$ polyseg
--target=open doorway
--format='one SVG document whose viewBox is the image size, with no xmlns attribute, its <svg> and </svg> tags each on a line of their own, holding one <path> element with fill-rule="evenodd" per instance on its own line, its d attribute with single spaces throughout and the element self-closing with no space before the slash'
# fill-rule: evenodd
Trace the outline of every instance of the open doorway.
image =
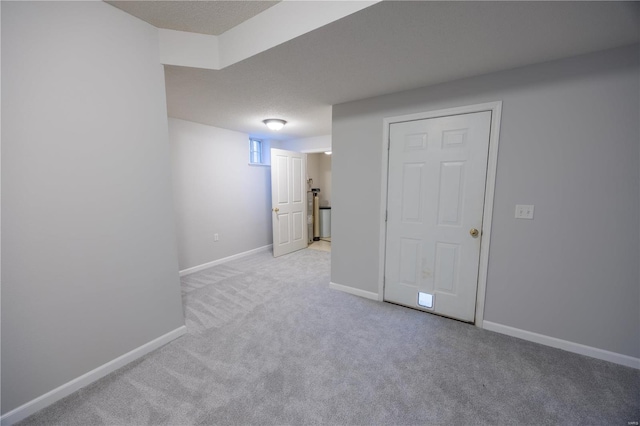
<svg viewBox="0 0 640 426">
<path fill-rule="evenodd" d="M 331 151 L 316 153 L 307 153 L 307 181 L 308 213 L 308 223 L 309 249 L 325 251 L 331 251 Z"/>
</svg>

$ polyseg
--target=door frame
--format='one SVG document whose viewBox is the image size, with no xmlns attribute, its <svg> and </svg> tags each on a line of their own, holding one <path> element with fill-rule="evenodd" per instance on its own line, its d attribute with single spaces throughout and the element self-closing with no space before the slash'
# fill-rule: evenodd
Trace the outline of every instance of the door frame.
<svg viewBox="0 0 640 426">
<path fill-rule="evenodd" d="M 483 323 L 491 231 L 497 164 L 502 101 L 484 103 L 450 108 L 383 118 L 381 198 L 380 203 L 379 265 L 378 300 L 384 302 L 384 285 L 386 253 L 387 208 L 389 161 L 389 150 L 390 140 L 389 131 L 391 123 L 396 123 L 487 111 L 491 112 L 489 147 L 483 211 L 482 237 L 480 245 L 480 250 L 475 317 L 474 325 L 483 329 Z"/>
</svg>

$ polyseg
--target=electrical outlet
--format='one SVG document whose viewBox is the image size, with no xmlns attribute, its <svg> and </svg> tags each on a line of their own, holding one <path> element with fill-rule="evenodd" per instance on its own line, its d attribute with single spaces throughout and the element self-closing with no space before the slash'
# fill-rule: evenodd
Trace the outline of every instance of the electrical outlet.
<svg viewBox="0 0 640 426">
<path fill-rule="evenodd" d="M 515 212 L 515 218 L 524 219 L 533 219 L 534 209 L 534 205 L 516 205 Z"/>
<path fill-rule="evenodd" d="M 214 235 L 214 242 L 220 241 L 219 240 L 219 235 L 220 234 L 216 233 Z"/>
</svg>

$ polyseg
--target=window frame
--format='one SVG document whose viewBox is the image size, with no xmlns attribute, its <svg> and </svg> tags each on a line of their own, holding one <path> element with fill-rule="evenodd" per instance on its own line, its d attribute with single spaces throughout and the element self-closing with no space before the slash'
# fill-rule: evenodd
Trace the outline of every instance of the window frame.
<svg viewBox="0 0 640 426">
<path fill-rule="evenodd" d="M 263 141 L 259 139 L 253 138 L 249 138 L 249 164 L 264 165 L 263 152 Z M 257 161 L 253 161 L 254 159 L 254 155 L 257 155 Z M 254 149 L 256 143 L 257 145 L 256 149 Z"/>
</svg>

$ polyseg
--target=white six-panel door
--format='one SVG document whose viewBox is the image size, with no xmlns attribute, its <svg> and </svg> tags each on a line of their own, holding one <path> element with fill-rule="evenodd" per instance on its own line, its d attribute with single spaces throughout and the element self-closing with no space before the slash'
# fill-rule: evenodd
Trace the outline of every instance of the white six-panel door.
<svg viewBox="0 0 640 426">
<path fill-rule="evenodd" d="M 272 206 L 273 254 L 277 257 L 307 247 L 306 204 L 306 186 L 305 155 L 297 152 L 275 149 L 271 149 L 271 170 Z"/>
<path fill-rule="evenodd" d="M 491 111 L 481 112 L 390 124 L 389 170 L 388 174 L 387 225 L 384 300 L 470 322 L 474 322 L 488 153 L 491 119 Z"/>
</svg>

